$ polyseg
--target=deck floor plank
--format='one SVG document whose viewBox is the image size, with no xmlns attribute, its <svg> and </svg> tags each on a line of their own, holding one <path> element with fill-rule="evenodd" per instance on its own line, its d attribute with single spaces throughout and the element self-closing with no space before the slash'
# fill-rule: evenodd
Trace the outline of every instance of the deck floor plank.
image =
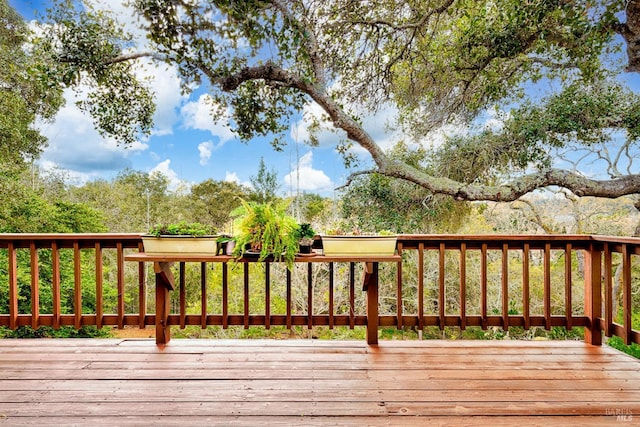
<svg viewBox="0 0 640 427">
<path fill-rule="evenodd" d="M 278 340 L 172 340 L 168 346 L 158 348 L 153 340 L 46 340 L 0 340 L 0 425 L 136 425 L 342 425 L 346 426 L 377 425 L 490 425 L 494 426 L 529 425 L 603 425 L 640 424 L 640 361 L 605 346 L 596 347 L 573 341 L 381 341 L 379 347 L 356 341 Z"/>
</svg>

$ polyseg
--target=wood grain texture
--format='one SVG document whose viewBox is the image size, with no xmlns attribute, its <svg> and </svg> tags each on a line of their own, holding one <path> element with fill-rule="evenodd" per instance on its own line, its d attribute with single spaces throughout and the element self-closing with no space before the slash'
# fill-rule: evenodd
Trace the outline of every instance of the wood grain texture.
<svg viewBox="0 0 640 427">
<path fill-rule="evenodd" d="M 346 426 L 377 425 L 489 425 L 493 426 L 562 425 L 632 425 L 640 421 L 640 361 L 610 348 L 571 341 L 384 341 L 374 347 L 360 341 L 278 340 L 173 340 L 162 348 L 157 347 L 153 339 L 47 340 L 0 340 L 0 425 L 137 425 L 342 425 Z"/>
</svg>

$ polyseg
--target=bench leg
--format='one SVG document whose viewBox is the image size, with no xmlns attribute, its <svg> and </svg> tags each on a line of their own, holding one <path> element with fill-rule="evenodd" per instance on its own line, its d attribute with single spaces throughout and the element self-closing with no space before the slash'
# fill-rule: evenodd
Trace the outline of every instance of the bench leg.
<svg viewBox="0 0 640 427">
<path fill-rule="evenodd" d="M 365 277 L 366 282 L 365 287 L 367 294 L 367 343 L 370 345 L 378 345 L 378 318 L 379 314 L 378 307 L 378 265 L 377 261 L 372 263 L 366 263 L 365 267 L 367 271 Z"/>
<path fill-rule="evenodd" d="M 156 315 L 155 319 L 156 337 L 156 345 L 164 345 L 169 343 L 171 337 L 170 334 L 170 328 L 168 325 L 168 317 L 170 309 L 170 302 L 169 287 L 164 282 L 164 278 L 162 274 L 156 274 Z"/>
</svg>

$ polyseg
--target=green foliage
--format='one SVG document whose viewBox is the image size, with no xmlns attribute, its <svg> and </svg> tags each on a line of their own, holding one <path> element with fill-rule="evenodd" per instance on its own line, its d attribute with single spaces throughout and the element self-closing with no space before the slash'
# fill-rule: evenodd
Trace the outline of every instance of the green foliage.
<svg viewBox="0 0 640 427">
<path fill-rule="evenodd" d="M 470 200 L 498 200 L 517 197 L 529 187 L 519 190 L 504 183 L 507 176 L 515 176 L 530 165 L 547 166 L 551 158 L 547 148 L 570 142 L 588 148 L 611 129 L 625 129 L 632 139 L 638 134 L 637 100 L 625 105 L 626 98 L 613 91 L 598 99 L 581 96 L 604 81 L 611 82 L 620 69 L 604 61 L 620 47 L 614 31 L 622 32 L 621 16 L 635 12 L 621 2 L 547 1 L 531 2 L 475 0 L 406 2 L 386 0 L 372 4 L 334 0 L 318 2 L 216 1 L 177 2 L 138 0 L 130 1 L 148 38 L 144 53 L 126 55 L 135 48 L 131 37 L 121 31 L 105 13 L 70 0 L 58 0 L 49 14 L 50 22 L 33 50 L 46 60 L 39 75 L 56 90 L 87 81 L 92 90 L 83 107 L 92 114 L 100 130 L 128 143 L 150 130 L 154 103 L 143 82 L 136 81 L 131 63 L 144 56 L 177 69 L 184 93 L 190 93 L 197 87 L 209 87 L 213 120 L 225 120 L 242 140 L 270 136 L 275 149 L 281 149 L 292 118 L 303 115 L 310 99 L 320 106 L 331 124 L 346 132 L 346 138 L 335 147 L 350 161 L 354 155 L 349 145 L 358 144 L 370 153 L 381 174 L 414 182 L 432 192 Z M 433 159 L 417 168 L 408 160 L 390 162 L 364 125 L 364 118 L 392 105 L 399 111 L 396 124 L 419 141 L 428 140 L 433 130 L 445 125 L 472 125 L 492 107 L 516 112 L 504 132 L 476 131 L 470 139 L 457 139 L 434 151 Z M 547 115 L 527 114 L 528 100 L 538 97 L 524 90 L 533 83 L 574 103 L 548 101 Z M 270 202 L 276 189 L 266 170 L 259 171 L 255 181 L 270 184 L 264 188 L 254 184 L 257 202 Z M 461 183 L 485 186 L 470 192 L 461 190 Z M 318 134 L 309 137 L 310 144 L 318 144 Z M 393 228 L 399 228 L 405 220 L 400 217 Z M 505 191 L 496 191 L 495 184 L 503 184 Z M 574 189 L 572 181 L 559 184 Z M 613 197 L 615 192 L 605 187 L 605 193 Z"/>
<path fill-rule="evenodd" d="M 262 159 L 261 157 L 258 169 L 257 175 L 249 177 L 253 188 L 253 194 L 251 199 L 259 203 L 273 203 L 277 198 L 276 193 L 279 187 L 277 174 L 274 170 L 268 171 L 263 157 Z"/>
<path fill-rule="evenodd" d="M 192 186 L 188 197 L 193 203 L 191 217 L 198 222 L 210 224 L 221 230 L 229 220 L 231 211 L 241 205 L 240 199 L 248 199 L 250 195 L 249 190 L 245 187 L 235 183 L 226 181 L 214 181 L 209 179 L 198 184 Z"/>
<path fill-rule="evenodd" d="M 344 221 L 339 227 L 346 230 L 355 228 L 368 232 L 374 232 L 382 230 L 390 230 L 401 233 L 455 232 L 469 211 L 469 206 L 462 202 L 457 202 L 449 197 L 434 195 L 426 189 L 417 185 L 378 174 L 369 174 L 355 178 L 341 197 L 341 213 Z M 400 160 L 415 167 L 421 167 L 429 154 L 423 149 L 410 149 L 405 143 L 399 143 L 389 153 L 391 158 Z"/>
<path fill-rule="evenodd" d="M 41 29 L 43 34 L 33 39 L 33 52 L 45 61 L 38 71 L 38 79 L 44 81 L 51 89 L 60 91 L 65 88 L 72 88 L 84 83 L 91 88 L 86 101 L 79 102 L 78 106 L 91 115 L 100 134 L 112 136 L 121 143 L 133 144 L 141 134 L 149 134 L 152 126 L 152 120 L 155 109 L 154 99 L 145 83 L 137 79 L 132 61 L 122 59 L 125 51 L 131 47 L 131 37 L 123 32 L 108 15 L 87 4 L 80 5 L 70 0 L 55 0 L 53 8 L 49 9 L 49 21 Z"/>
<path fill-rule="evenodd" d="M 158 237 L 162 235 L 183 235 L 200 236 L 215 234 L 215 228 L 211 227 L 211 226 L 199 223 L 188 223 L 184 221 L 172 224 L 159 224 L 154 226 L 149 230 L 149 234 Z"/>
<path fill-rule="evenodd" d="M 106 338 L 111 337 L 111 329 L 107 327 L 99 329 L 94 326 L 83 326 L 79 329 L 69 326 L 62 326 L 59 330 L 48 326 L 42 326 L 35 330 L 29 326 L 21 326 L 14 330 L 11 330 L 5 327 L 0 327 L 0 338 L 16 339 L 35 338 Z"/>
<path fill-rule="evenodd" d="M 55 210 L 54 217 L 51 222 L 55 225 L 56 232 L 85 233 L 103 233 L 108 231 L 104 223 L 105 217 L 103 213 L 93 208 L 81 203 L 74 203 L 62 201 L 55 202 Z"/>
<path fill-rule="evenodd" d="M 612 347 L 623 352 L 632 356 L 640 360 L 640 345 L 633 343 L 629 345 L 625 345 L 621 337 L 613 336 L 607 340 L 607 344 Z"/>
<path fill-rule="evenodd" d="M 305 238 L 313 238 L 316 234 L 316 233 L 311 226 L 311 224 L 307 223 L 301 223 L 295 231 L 296 238 L 299 240 Z"/>
<path fill-rule="evenodd" d="M 0 0 L 0 112 L 0 163 L 7 165 L 23 165 L 25 161 L 37 158 L 46 144 L 46 140 L 32 125 L 36 118 L 51 118 L 62 103 L 61 91 L 36 76 L 38 69 L 44 65 L 42 57 L 26 47 L 29 35 L 27 27 L 23 20 L 13 8 L 9 6 L 7 0 Z"/>
<path fill-rule="evenodd" d="M 3 202 L 0 206 L 0 232 L 8 233 L 45 232 L 104 232 L 108 229 L 104 226 L 105 215 L 98 210 L 83 203 L 76 203 L 60 199 L 64 196 L 64 191 L 48 196 L 45 189 L 37 189 L 35 185 L 28 186 L 25 180 L 30 175 L 30 171 L 18 168 L 3 168 L 0 164 L 0 174 L 4 175 L 0 182 L 0 198 Z"/>
<path fill-rule="evenodd" d="M 149 229 L 153 224 L 162 223 L 173 223 L 188 219 L 193 220 L 195 213 L 187 211 L 191 206 L 185 196 L 170 191 L 167 177 L 158 173 L 151 174 L 127 169 L 118 174 L 113 181 L 99 180 L 89 182 L 80 187 L 73 187 L 69 189 L 69 197 L 73 200 L 83 203 L 103 212 L 106 218 L 105 222 L 110 232 L 138 232 Z"/>
<path fill-rule="evenodd" d="M 298 225 L 295 219 L 287 214 L 283 206 L 269 203 L 256 203 L 243 201 L 242 206 L 237 212 L 239 216 L 237 223 L 236 244 L 234 251 L 234 256 L 242 256 L 247 247 L 252 250 L 260 253 L 259 259 L 264 260 L 271 256 L 277 261 L 284 260 L 289 268 L 293 268 L 293 261 L 298 250 L 298 241 L 296 237 L 296 232 Z"/>
</svg>

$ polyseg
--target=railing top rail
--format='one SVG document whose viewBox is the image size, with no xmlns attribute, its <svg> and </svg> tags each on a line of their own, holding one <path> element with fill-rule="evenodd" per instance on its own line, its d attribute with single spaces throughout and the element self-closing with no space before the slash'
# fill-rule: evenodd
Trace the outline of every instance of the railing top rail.
<svg viewBox="0 0 640 427">
<path fill-rule="evenodd" d="M 510 247 L 514 249 L 523 248 L 525 244 L 528 244 L 530 249 L 543 249 L 548 244 L 554 249 L 562 248 L 567 244 L 571 244 L 575 249 L 582 248 L 586 249 L 594 240 L 592 235 L 551 235 L 547 234 L 543 235 L 521 234 L 478 234 L 474 235 L 464 234 L 440 234 L 410 235 L 398 235 L 398 242 L 403 243 L 403 248 L 414 249 L 423 244 L 426 249 L 431 249 L 437 247 L 441 244 L 444 244 L 446 248 L 453 249 L 458 248 L 464 243 L 468 249 L 479 249 L 484 246 L 488 249 L 501 249 L 505 243 Z M 640 244 L 640 239 L 636 239 L 635 243 Z"/>
<path fill-rule="evenodd" d="M 0 233 L 0 241 L 5 240 L 80 240 L 120 240 L 139 239 L 142 234 L 140 233 Z"/>
<path fill-rule="evenodd" d="M 0 248 L 7 248 L 11 242 L 18 248 L 28 248 L 31 242 L 35 242 L 38 248 L 50 248 L 55 241 L 59 247 L 68 248 L 73 246 L 77 242 L 81 248 L 93 247 L 96 243 L 100 243 L 104 247 L 116 247 L 119 243 L 128 248 L 136 248 L 141 242 L 141 234 L 137 233 L 0 233 Z"/>
<path fill-rule="evenodd" d="M 485 245 L 490 249 L 499 249 L 506 243 L 513 249 L 520 248 L 527 244 L 533 249 L 540 249 L 549 243 L 554 250 L 569 243 L 576 249 L 585 248 L 592 243 L 603 243 L 635 245 L 640 248 L 640 238 L 623 236 L 590 235 L 576 234 L 399 234 L 398 241 L 407 249 L 416 249 L 421 243 L 427 248 L 436 247 L 443 243 L 448 248 L 458 247 L 464 242 L 469 249 L 476 249 Z M 47 247 L 56 242 L 62 247 L 68 247 L 79 241 L 81 248 L 99 242 L 104 245 L 111 246 L 121 243 L 126 247 L 136 247 L 141 241 L 142 233 L 0 233 L 0 248 L 7 248 L 9 242 L 13 242 L 16 247 L 27 247 L 31 241 L 37 242 L 37 247 Z"/>
</svg>

